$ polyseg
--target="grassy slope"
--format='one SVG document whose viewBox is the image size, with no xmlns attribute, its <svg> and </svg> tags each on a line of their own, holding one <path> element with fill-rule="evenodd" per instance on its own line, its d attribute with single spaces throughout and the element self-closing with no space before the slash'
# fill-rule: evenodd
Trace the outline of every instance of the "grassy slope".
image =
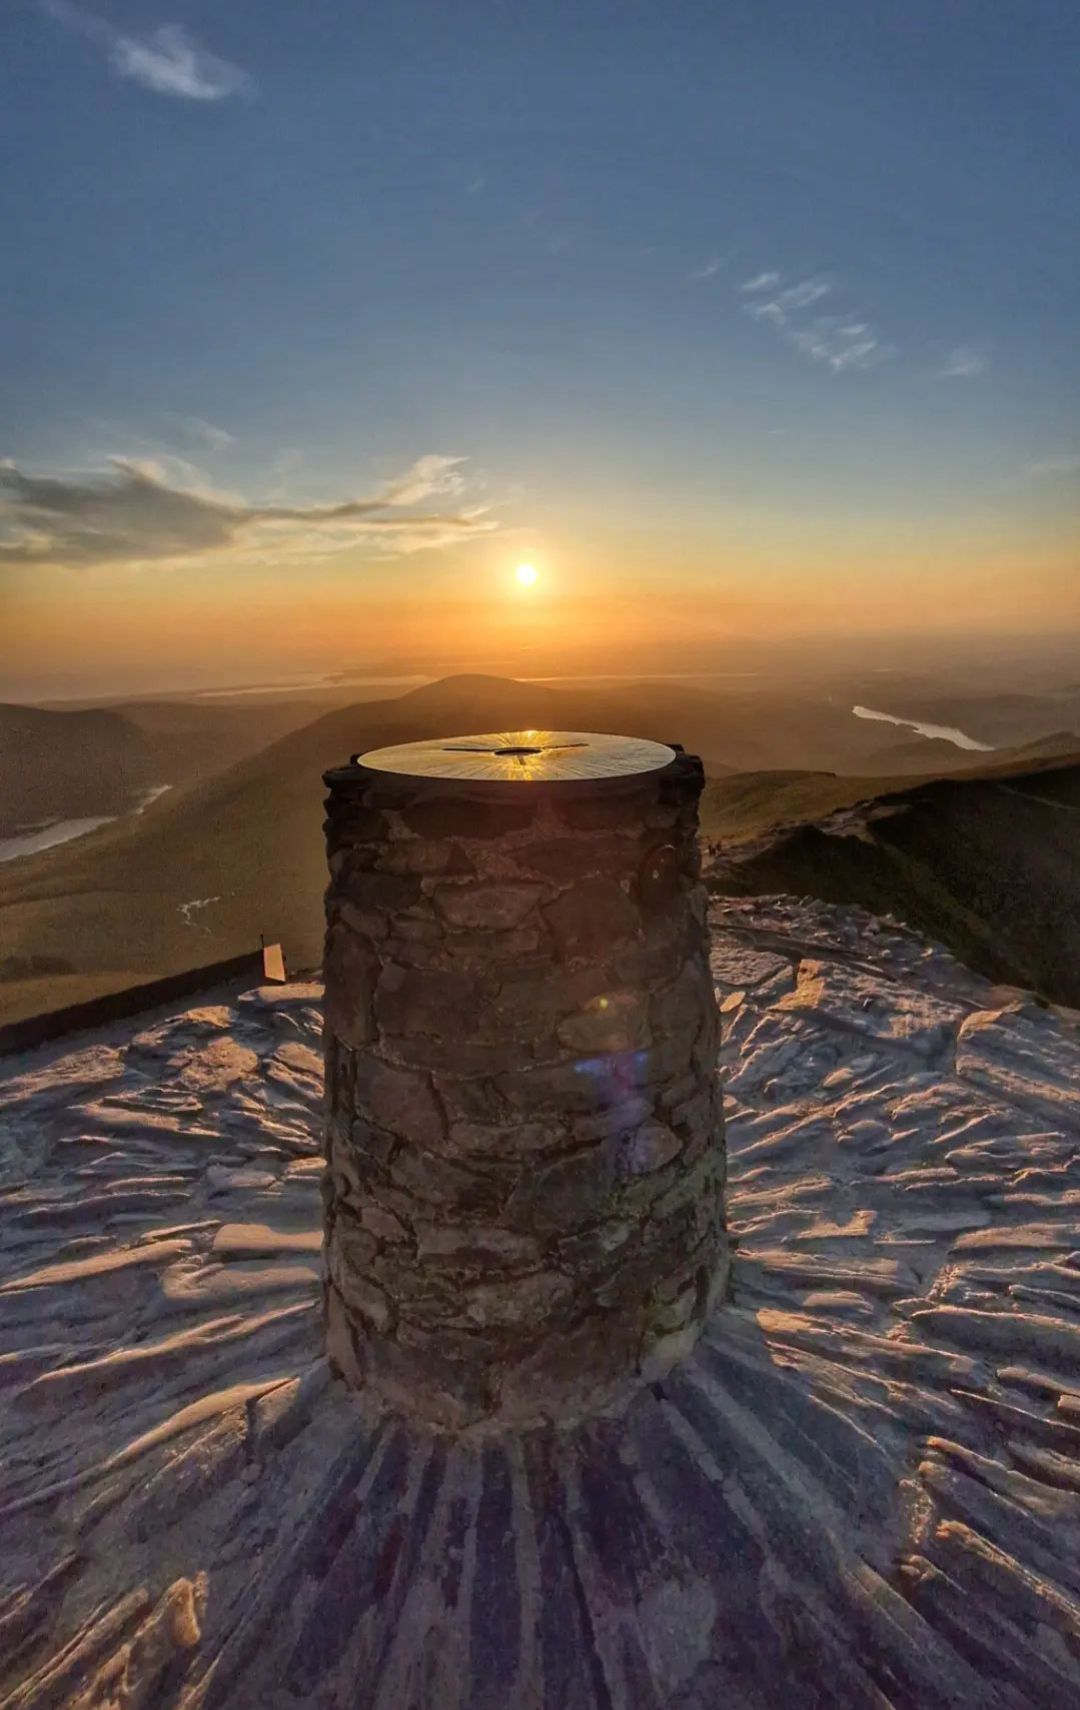
<svg viewBox="0 0 1080 1710">
<path fill-rule="evenodd" d="M 738 895 L 786 891 L 896 914 L 917 929 L 948 944 L 966 963 L 996 979 L 1027 986 L 1061 1002 L 1080 1006 L 1080 764 L 1058 758 L 993 765 L 946 779 L 883 789 L 883 780 L 866 780 L 862 801 L 874 804 L 870 814 L 854 809 L 839 821 L 849 835 L 836 835 L 839 827 L 788 820 L 825 820 L 831 811 L 852 807 L 855 780 L 801 778 L 772 785 L 768 779 L 724 780 L 710 787 L 711 833 L 728 837 L 729 849 L 717 862 L 716 888 Z M 725 790 L 730 811 L 725 827 Z"/>
<path fill-rule="evenodd" d="M 904 788 L 911 780 L 899 774 L 886 777 L 851 776 L 825 772 L 780 770 L 740 773 L 707 782 L 701 805 L 701 825 L 704 836 L 737 843 L 756 838 L 774 829 L 821 819 L 843 808 L 872 799 L 886 791 Z"/>
<path fill-rule="evenodd" d="M 906 770 L 851 775 L 825 771 L 790 770 L 742 771 L 708 781 L 702 801 L 701 818 L 704 836 L 738 843 L 783 827 L 794 827 L 821 820 L 838 811 L 885 798 L 903 799 L 921 787 L 942 780 L 935 766 L 914 777 Z M 1080 754 L 1080 737 L 1064 733 L 1021 747 L 996 753 L 973 764 L 969 754 L 960 768 L 949 767 L 948 779 L 956 782 L 995 779 L 1009 785 L 1019 779 L 1042 780 L 1030 786 L 1047 795 L 1067 786 L 1061 782 Z"/>
</svg>

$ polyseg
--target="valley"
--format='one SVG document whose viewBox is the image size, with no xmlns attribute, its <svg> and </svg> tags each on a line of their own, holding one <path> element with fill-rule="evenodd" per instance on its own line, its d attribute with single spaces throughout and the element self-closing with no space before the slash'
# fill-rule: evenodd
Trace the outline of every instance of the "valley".
<svg viewBox="0 0 1080 1710">
<path fill-rule="evenodd" d="M 1061 729 L 1074 701 L 1044 696 L 1039 739 L 976 754 L 939 741 L 881 742 L 881 724 L 851 716 L 852 686 L 731 679 L 721 688 L 673 680 L 553 684 L 473 675 L 446 678 L 392 696 L 319 708 L 278 697 L 224 707 L 204 701 L 121 703 L 122 711 L 0 709 L 9 773 L 21 780 L 17 824 L 46 803 L 59 818 L 110 814 L 108 820 L 71 841 L 0 863 L 0 1019 L 11 1020 L 243 951 L 265 938 L 282 942 L 291 969 L 313 968 L 321 958 L 324 873 L 320 804 L 321 773 L 361 750 L 430 736 L 515 728 L 593 729 L 680 743 L 703 756 L 709 778 L 702 804 L 702 835 L 712 847 L 714 888 L 737 895 L 786 890 L 895 913 L 958 950 L 980 969 L 1069 1001 L 1077 884 L 1072 813 L 1080 740 Z M 1025 873 L 1045 873 L 1054 919 L 1026 905 Z M 1000 707 L 979 723 L 968 704 L 957 729 L 1000 729 Z M 146 804 L 144 778 L 162 779 L 170 767 L 173 787 Z M 990 955 L 991 923 L 999 909 L 1008 923 Z M 1021 728 L 1034 724 L 1028 696 Z"/>
</svg>

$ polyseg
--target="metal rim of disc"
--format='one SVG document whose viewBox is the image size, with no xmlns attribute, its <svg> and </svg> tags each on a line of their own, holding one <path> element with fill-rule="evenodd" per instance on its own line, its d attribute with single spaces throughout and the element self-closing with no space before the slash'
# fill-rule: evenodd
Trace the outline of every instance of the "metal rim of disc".
<svg viewBox="0 0 1080 1710">
<path fill-rule="evenodd" d="M 356 756 L 354 763 L 367 770 L 409 780 L 466 784 L 582 784 L 625 781 L 666 768 L 676 759 L 675 750 L 662 743 L 598 733 L 539 730 L 519 730 L 439 738 L 377 749 Z"/>
</svg>

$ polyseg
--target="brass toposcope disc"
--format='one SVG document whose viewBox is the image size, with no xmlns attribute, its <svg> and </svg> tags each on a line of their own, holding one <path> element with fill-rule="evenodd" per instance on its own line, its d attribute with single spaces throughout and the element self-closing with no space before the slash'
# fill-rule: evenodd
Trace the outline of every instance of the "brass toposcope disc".
<svg viewBox="0 0 1080 1710">
<path fill-rule="evenodd" d="M 356 763 L 364 768 L 404 778 L 455 781 L 471 785 L 479 783 L 586 783 L 623 779 L 660 770 L 675 761 L 675 750 L 657 742 L 595 733 L 537 730 L 519 730 L 429 740 L 378 749 L 356 756 Z"/>
</svg>

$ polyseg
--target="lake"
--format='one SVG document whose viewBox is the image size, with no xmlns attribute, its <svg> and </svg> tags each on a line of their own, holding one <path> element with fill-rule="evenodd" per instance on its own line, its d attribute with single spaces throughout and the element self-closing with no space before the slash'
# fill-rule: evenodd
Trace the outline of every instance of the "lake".
<svg viewBox="0 0 1080 1710">
<path fill-rule="evenodd" d="M 0 840 L 0 863 L 35 854 L 81 837 L 123 816 L 108 815 L 55 820 L 35 827 L 27 827 L 15 836 Z M 166 784 L 152 787 L 141 793 L 135 806 L 131 811 L 132 816 L 141 814 L 172 786 Z"/>
<path fill-rule="evenodd" d="M 963 750 L 977 752 L 993 752 L 993 746 L 979 741 L 957 728 L 899 717 L 856 704 L 852 709 L 854 716 L 864 719 L 884 722 L 910 730 L 926 738 L 946 741 Z"/>
</svg>

